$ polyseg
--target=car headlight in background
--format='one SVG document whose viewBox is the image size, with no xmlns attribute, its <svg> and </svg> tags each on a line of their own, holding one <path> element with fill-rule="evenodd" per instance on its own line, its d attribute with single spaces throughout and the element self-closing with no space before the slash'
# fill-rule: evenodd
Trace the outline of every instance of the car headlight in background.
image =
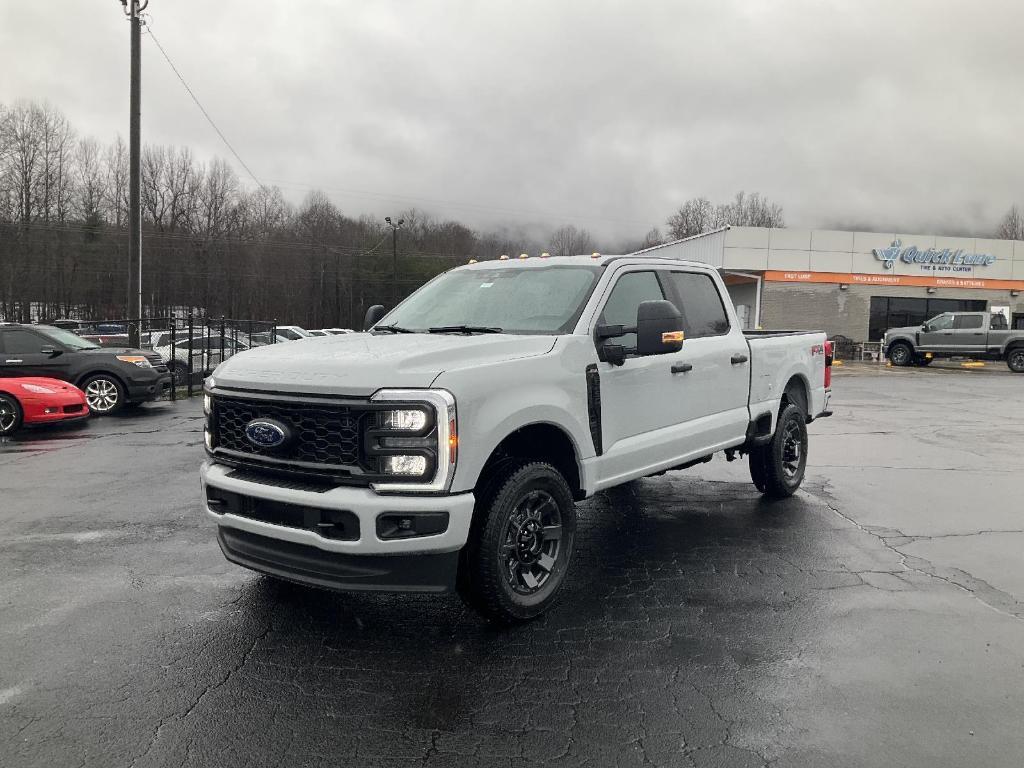
<svg viewBox="0 0 1024 768">
<path fill-rule="evenodd" d="M 137 355 L 117 355 L 116 357 L 119 361 L 131 364 L 141 368 L 153 368 L 150 362 L 146 357 Z"/>
<path fill-rule="evenodd" d="M 377 460 L 380 474 L 394 479 L 382 479 L 372 484 L 373 489 L 383 492 L 443 492 L 450 487 L 457 457 L 457 422 L 455 400 L 451 393 L 441 389 L 410 390 L 380 390 L 371 397 L 371 401 L 393 401 L 396 407 L 379 411 L 376 427 L 367 432 L 367 453 Z"/>
<path fill-rule="evenodd" d="M 57 390 L 44 386 L 33 384 L 21 384 L 22 389 L 37 394 L 53 394 L 57 393 Z"/>
</svg>

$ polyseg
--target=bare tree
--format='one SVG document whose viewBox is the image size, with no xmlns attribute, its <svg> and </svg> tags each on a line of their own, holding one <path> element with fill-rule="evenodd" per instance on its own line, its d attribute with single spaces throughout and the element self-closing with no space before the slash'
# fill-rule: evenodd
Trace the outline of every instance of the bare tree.
<svg viewBox="0 0 1024 768">
<path fill-rule="evenodd" d="M 997 232 L 996 237 L 1000 239 L 1017 240 L 1024 240 L 1024 217 L 1016 205 L 1013 205 L 1004 216 L 999 225 Z"/>
<path fill-rule="evenodd" d="M 594 248 L 593 239 L 587 230 L 577 228 L 573 225 L 566 225 L 556 230 L 551 236 L 548 248 L 551 254 L 555 256 L 563 256 L 587 254 L 592 252 Z"/>
<path fill-rule="evenodd" d="M 706 198 L 700 197 L 686 201 L 667 221 L 670 235 L 674 239 L 681 239 L 728 225 L 738 226 L 781 227 L 785 226 L 782 208 L 756 193 L 749 195 L 740 190 L 731 202 L 714 205 Z"/>
</svg>

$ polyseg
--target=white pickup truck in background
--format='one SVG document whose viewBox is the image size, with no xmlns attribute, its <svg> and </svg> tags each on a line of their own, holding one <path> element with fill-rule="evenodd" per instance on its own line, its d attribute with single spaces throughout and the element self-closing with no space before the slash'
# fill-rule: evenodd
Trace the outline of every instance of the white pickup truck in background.
<svg viewBox="0 0 1024 768">
<path fill-rule="evenodd" d="M 346 590 L 446 591 L 455 587 L 471 606 L 499 623 L 530 619 L 553 604 L 570 566 L 576 528 L 575 501 L 634 479 L 695 466 L 723 450 L 730 459 L 745 453 L 756 488 L 774 499 L 791 495 L 802 483 L 808 452 L 807 422 L 828 414 L 830 358 L 824 332 L 745 332 L 741 329 L 719 273 L 705 264 L 636 256 L 519 259 L 472 263 L 437 276 L 384 317 L 380 306 L 368 312 L 369 332 L 261 347 L 235 356 L 220 365 L 206 384 L 206 461 L 202 470 L 204 503 L 229 561 L 303 584 Z"/>
</svg>

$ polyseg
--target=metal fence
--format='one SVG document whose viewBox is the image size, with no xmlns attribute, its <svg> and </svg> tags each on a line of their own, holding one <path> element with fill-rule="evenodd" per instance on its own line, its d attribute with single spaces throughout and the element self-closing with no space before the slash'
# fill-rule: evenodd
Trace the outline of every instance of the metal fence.
<svg viewBox="0 0 1024 768">
<path fill-rule="evenodd" d="M 111 319 L 91 321 L 82 328 L 74 329 L 81 336 L 105 347 L 129 346 L 134 333 L 138 333 L 138 347 L 156 352 L 163 359 L 171 374 L 170 399 L 175 400 L 181 395 L 190 397 L 202 391 L 202 381 L 219 363 L 237 353 L 257 346 L 278 343 L 277 321 L 213 317 L 192 313 L 139 319 Z"/>
</svg>

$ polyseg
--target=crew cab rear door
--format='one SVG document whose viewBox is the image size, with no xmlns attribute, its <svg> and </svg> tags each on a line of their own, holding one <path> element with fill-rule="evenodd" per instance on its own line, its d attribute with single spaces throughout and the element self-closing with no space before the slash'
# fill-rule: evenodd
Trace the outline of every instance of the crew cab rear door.
<svg viewBox="0 0 1024 768">
<path fill-rule="evenodd" d="M 955 316 L 953 332 L 951 338 L 951 352 L 957 353 L 978 354 L 985 352 L 987 343 L 987 330 L 985 326 L 985 313 L 960 313 Z"/>
</svg>

